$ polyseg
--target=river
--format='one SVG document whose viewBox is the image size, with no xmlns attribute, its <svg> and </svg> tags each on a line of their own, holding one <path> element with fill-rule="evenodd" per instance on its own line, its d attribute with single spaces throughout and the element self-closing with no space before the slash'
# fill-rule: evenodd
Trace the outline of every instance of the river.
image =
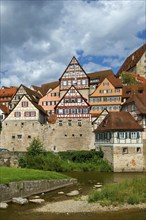
<svg viewBox="0 0 146 220">
<path fill-rule="evenodd" d="M 37 204 L 30 204 L 30 203 L 24 206 L 13 204 L 10 203 L 7 209 L 3 210 L 0 210 L 0 219 L 3 220 L 137 220 L 135 219 L 141 220 L 145 220 L 146 218 L 146 210 L 136 210 L 122 211 L 103 213 L 77 213 L 71 214 L 67 213 L 63 214 L 57 214 L 32 212 L 35 208 L 41 206 Z M 142 173 L 110 173 L 88 172 L 74 172 L 72 173 L 65 173 L 68 175 L 78 179 L 78 184 L 77 186 L 67 187 L 62 189 L 47 193 L 43 196 L 46 202 L 55 201 L 62 201 L 67 199 L 69 198 L 64 195 L 58 195 L 58 191 L 64 191 L 65 193 L 70 191 L 74 189 L 80 189 L 80 194 L 83 195 L 87 195 L 89 192 L 97 182 L 101 182 L 104 185 L 113 182 L 119 182 L 125 179 L 133 178 L 136 177 L 145 176 L 146 178 L 146 174 Z"/>
</svg>

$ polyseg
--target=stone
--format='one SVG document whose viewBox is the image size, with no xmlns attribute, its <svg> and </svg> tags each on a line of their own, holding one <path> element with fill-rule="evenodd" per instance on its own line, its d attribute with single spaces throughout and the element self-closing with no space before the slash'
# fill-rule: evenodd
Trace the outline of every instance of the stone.
<svg viewBox="0 0 146 220">
<path fill-rule="evenodd" d="M 1 202 L 0 205 L 0 209 L 6 209 L 8 206 L 8 204 L 4 202 Z"/>
<path fill-rule="evenodd" d="M 14 197 L 13 199 L 12 197 L 12 202 L 15 203 L 22 205 L 29 203 L 27 202 L 29 201 L 25 198 L 19 197 Z"/>
<path fill-rule="evenodd" d="M 98 184 L 93 186 L 96 188 L 101 188 L 103 186 L 100 184 Z"/>
<path fill-rule="evenodd" d="M 43 199 L 30 199 L 29 202 L 40 204 L 46 201 Z"/>
<path fill-rule="evenodd" d="M 68 196 L 74 196 L 79 195 L 79 191 L 78 190 L 74 190 L 66 194 Z"/>
<path fill-rule="evenodd" d="M 59 194 L 57 195 L 63 195 L 65 193 L 61 191 L 57 193 Z"/>
</svg>

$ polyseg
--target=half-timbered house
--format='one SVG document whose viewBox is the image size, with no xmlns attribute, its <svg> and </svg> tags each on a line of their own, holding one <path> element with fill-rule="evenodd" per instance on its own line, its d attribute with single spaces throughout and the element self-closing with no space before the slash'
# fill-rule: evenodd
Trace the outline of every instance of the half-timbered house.
<svg viewBox="0 0 146 220">
<path fill-rule="evenodd" d="M 84 69 L 81 66 L 75 57 L 73 57 L 69 64 L 62 75 L 59 80 L 60 84 L 60 92 L 61 98 L 69 88 L 73 85 L 78 89 L 83 96 L 84 97 L 88 100 L 89 90 L 89 78 L 86 73 Z"/>
</svg>

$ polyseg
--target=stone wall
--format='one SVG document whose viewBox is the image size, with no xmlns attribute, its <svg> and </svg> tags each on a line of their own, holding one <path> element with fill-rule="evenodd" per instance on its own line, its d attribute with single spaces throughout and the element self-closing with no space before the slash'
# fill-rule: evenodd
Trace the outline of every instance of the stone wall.
<svg viewBox="0 0 146 220">
<path fill-rule="evenodd" d="M 144 164 L 143 151 L 143 147 L 141 152 L 136 152 L 136 148 L 134 146 L 130 147 L 128 147 L 128 153 L 122 153 L 122 151 L 123 147 L 119 146 L 114 146 L 113 149 L 113 171 L 116 172 L 140 172 L 145 171 Z"/>
<path fill-rule="evenodd" d="M 63 117 L 62 122 L 62 126 L 59 126 L 59 119 L 58 118 L 55 124 L 49 124 L 43 125 L 36 121 L 26 121 L 28 122 L 22 121 L 11 121 L 3 122 L 3 127 L 0 138 L 0 144 L 1 148 L 6 148 L 10 150 L 11 151 L 26 151 L 27 148 L 33 139 L 37 137 L 41 140 L 44 145 L 44 146 L 48 151 L 56 149 L 57 151 L 76 150 L 89 150 L 94 148 L 94 134 L 92 131 L 92 126 L 90 121 L 89 118 L 81 119 L 82 121 L 82 126 L 78 126 L 78 119 L 69 118 L 65 119 Z M 68 126 L 68 120 L 72 120 L 72 126 Z"/>
<path fill-rule="evenodd" d="M 60 180 L 44 180 L 30 181 L 16 182 L 12 182 L 8 184 L 0 184 L 0 202 L 6 202 L 11 201 L 13 197 L 29 197 L 29 196 L 41 193 L 50 191 L 63 187 L 71 185 L 77 183 L 77 180 L 75 179 L 64 179 Z"/>
</svg>

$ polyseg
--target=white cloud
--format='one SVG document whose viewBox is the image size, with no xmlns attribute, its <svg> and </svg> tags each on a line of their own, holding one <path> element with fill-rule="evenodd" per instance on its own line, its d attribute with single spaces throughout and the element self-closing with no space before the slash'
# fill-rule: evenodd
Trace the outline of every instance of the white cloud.
<svg viewBox="0 0 146 220">
<path fill-rule="evenodd" d="M 107 68 L 111 70 L 111 67 L 120 67 L 120 62 L 124 59 L 135 49 L 143 44 L 142 40 L 136 37 L 137 33 L 141 31 L 145 28 L 145 1 L 121 1 L 80 1 L 72 1 L 72 5 L 69 1 L 36 1 L 30 0 L 28 5 L 28 1 L 2 1 L 1 6 L 2 15 L 1 28 L 1 47 L 1 72 L 6 71 L 6 76 L 2 75 L 2 82 L 5 86 L 23 83 L 27 85 L 35 84 L 39 85 L 54 80 L 58 80 L 71 59 L 74 55 L 78 57 L 77 51 L 83 51 L 82 56 L 106 56 L 103 63 L 90 61 L 87 62 L 83 65 L 86 72 L 97 71 Z"/>
</svg>

